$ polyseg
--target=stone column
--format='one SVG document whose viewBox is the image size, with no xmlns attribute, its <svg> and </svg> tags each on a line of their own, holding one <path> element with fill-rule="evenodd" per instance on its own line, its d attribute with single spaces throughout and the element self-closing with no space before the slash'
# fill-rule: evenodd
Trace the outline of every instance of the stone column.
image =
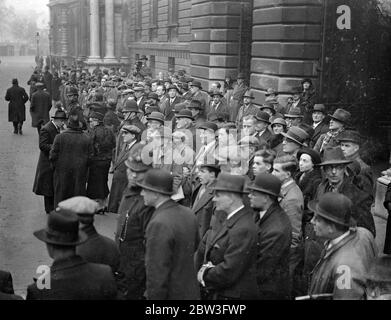
<svg viewBox="0 0 391 320">
<path fill-rule="evenodd" d="M 90 51 L 89 62 L 94 63 L 101 62 L 100 51 L 100 43 L 99 20 L 99 0 L 90 0 Z"/>
<path fill-rule="evenodd" d="M 106 38 L 106 48 L 104 62 L 110 63 L 111 62 L 118 62 L 115 58 L 114 51 L 114 42 L 115 38 L 114 29 L 114 4 L 113 0 L 105 0 L 105 12 Z"/>
<path fill-rule="evenodd" d="M 65 58 L 69 55 L 68 48 L 69 43 L 68 42 L 68 12 L 66 8 L 61 8 L 60 14 L 59 25 L 59 39 L 60 48 L 59 53 L 61 57 Z"/>
</svg>

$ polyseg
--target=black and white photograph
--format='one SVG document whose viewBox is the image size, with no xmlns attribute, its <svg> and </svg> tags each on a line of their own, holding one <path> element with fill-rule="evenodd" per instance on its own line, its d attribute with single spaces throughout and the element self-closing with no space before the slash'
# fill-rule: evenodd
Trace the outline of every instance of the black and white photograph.
<svg viewBox="0 0 391 320">
<path fill-rule="evenodd" d="M 254 301 L 289 301 L 293 305 L 312 300 L 391 300 L 391 0 L 0 0 L 0 300 L 101 300 L 134 301 L 146 318 L 216 315 L 244 317 Z"/>
</svg>

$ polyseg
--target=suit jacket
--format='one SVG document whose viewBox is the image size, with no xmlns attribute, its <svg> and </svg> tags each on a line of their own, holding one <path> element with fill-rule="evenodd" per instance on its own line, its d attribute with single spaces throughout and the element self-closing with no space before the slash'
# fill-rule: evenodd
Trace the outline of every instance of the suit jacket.
<svg viewBox="0 0 391 320">
<path fill-rule="evenodd" d="M 117 295 L 117 287 L 110 267 L 106 265 L 90 263 L 88 263 L 80 256 L 76 255 L 67 259 L 56 261 L 52 264 L 50 277 L 51 285 L 51 290 L 40 290 L 35 283 L 30 285 L 27 290 L 27 300 L 114 300 Z"/>
<path fill-rule="evenodd" d="M 312 148 L 313 148 L 320 137 L 321 135 L 326 134 L 329 130 L 329 122 L 325 119 L 314 129 L 314 133 L 312 136 L 309 147 Z"/>
<path fill-rule="evenodd" d="M 222 117 L 225 121 L 229 121 L 230 115 L 230 111 L 226 101 L 223 101 L 224 97 L 217 106 L 212 105 L 213 101 L 210 102 L 207 115 L 207 119 L 209 120 L 212 115 L 217 115 L 215 116 Z"/>
<path fill-rule="evenodd" d="M 262 134 L 263 135 L 259 135 L 259 132 L 258 132 L 253 136 L 257 138 L 260 144 L 265 143 L 265 142 L 270 145 L 271 140 L 273 136 L 272 132 L 267 128 L 266 129 Z"/>
<path fill-rule="evenodd" d="M 46 125 L 42 127 L 39 136 L 39 142 L 40 154 L 37 166 L 35 178 L 33 188 L 33 192 L 38 195 L 46 196 L 51 197 L 54 195 L 53 176 L 53 169 L 50 162 L 49 158 L 49 154 L 53 144 L 55 138 L 59 132 L 55 125 L 50 121 Z"/>
<path fill-rule="evenodd" d="M 293 181 L 289 184 L 281 187 L 281 198 L 280 204 L 281 208 L 285 211 L 289 218 L 291 222 L 292 228 L 292 247 L 297 247 L 301 240 L 302 230 L 302 220 L 304 205 L 304 200 L 302 192 L 295 182 Z"/>
<path fill-rule="evenodd" d="M 264 216 L 260 220 L 259 213 L 255 214 L 255 222 L 257 227 L 258 237 L 257 268 L 257 282 L 259 287 L 261 299 L 289 299 L 290 293 L 289 286 L 287 285 L 289 278 L 289 255 L 292 236 L 292 228 L 291 223 L 287 215 L 277 202 L 267 210 Z"/>
<path fill-rule="evenodd" d="M 170 102 L 170 98 L 165 99 L 160 107 L 163 112 L 166 121 L 171 121 L 175 114 L 174 111 L 175 105 L 180 103 L 182 102 L 182 98 L 180 96 L 176 96 L 172 104 Z"/>
<path fill-rule="evenodd" d="M 212 228 L 207 237 L 204 258 L 204 263 L 211 262 L 214 266 L 205 272 L 203 278 L 207 288 L 214 292 L 215 299 L 229 298 L 230 299 L 256 299 L 258 296 L 258 288 L 256 280 L 256 263 L 257 241 L 257 233 L 253 218 L 252 211 L 244 208 L 232 217 L 224 222 L 221 228 L 214 230 Z"/>
<path fill-rule="evenodd" d="M 196 190 L 194 190 L 192 198 L 192 210 L 194 214 L 195 214 L 197 218 L 200 238 L 201 240 L 205 234 L 210 227 L 211 218 L 215 209 L 215 206 L 212 200 L 214 196 L 214 192 L 212 188 L 215 186 L 216 182 L 214 180 L 210 185 L 206 187 L 205 191 L 201 197 L 196 201 L 199 192 L 202 185 L 197 186 Z"/>
<path fill-rule="evenodd" d="M 241 127 L 242 121 L 245 116 L 250 115 L 254 115 L 258 112 L 259 108 L 254 105 L 251 102 L 250 105 L 247 107 L 246 108 L 243 104 L 240 108 L 237 115 L 236 122 L 238 127 Z"/>
<path fill-rule="evenodd" d="M 199 299 L 200 294 L 196 276 L 193 257 L 199 242 L 197 223 L 196 219 L 191 210 L 178 204 L 172 200 L 168 200 L 155 210 L 146 230 L 146 253 L 145 257 L 146 267 L 146 297 L 150 300 L 192 300 Z"/>
<path fill-rule="evenodd" d="M 145 114 L 145 106 L 147 99 L 144 97 L 143 96 L 140 102 L 141 103 L 137 103 L 139 110 L 142 110 Z"/>
<path fill-rule="evenodd" d="M 333 294 L 333 300 L 345 299 L 350 300 L 359 300 L 364 299 L 365 287 L 366 280 L 365 278 L 370 264 L 377 255 L 377 249 L 376 244 L 372 235 L 369 231 L 363 228 L 351 229 L 349 235 L 328 250 L 324 251 L 320 259 L 312 272 L 309 295 L 326 293 Z M 344 275 L 348 277 L 344 279 Z"/>
</svg>

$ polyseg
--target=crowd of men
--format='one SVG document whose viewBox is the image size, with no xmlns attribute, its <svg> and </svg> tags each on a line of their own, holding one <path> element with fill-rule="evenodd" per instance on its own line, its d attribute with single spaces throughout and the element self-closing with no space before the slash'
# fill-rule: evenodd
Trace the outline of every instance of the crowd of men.
<svg viewBox="0 0 391 320">
<path fill-rule="evenodd" d="M 53 73 L 36 71 L 29 81 L 32 124 L 38 130 L 40 154 L 33 189 L 34 193 L 43 197 L 48 220 L 47 227 L 33 234 L 45 243 L 54 261 L 51 270 L 51 290 L 40 290 L 38 284 L 28 286 L 27 299 L 126 299 L 131 300 L 198 299 L 209 300 L 322 298 L 343 299 L 386 299 L 391 292 L 390 256 L 379 256 L 375 242 L 376 230 L 371 208 L 374 198 L 374 181 L 371 167 L 359 157 L 363 139 L 351 124 L 351 114 L 343 109 L 329 110 L 318 101 L 311 80 L 305 78 L 284 106 L 273 88 L 267 90 L 265 103 L 259 105 L 241 72 L 235 81 L 228 78 L 222 83 L 213 83 L 209 91 L 204 91 L 202 85 L 183 70 L 160 73 L 153 80 L 147 57 L 143 56 L 141 64 L 133 74 L 116 69 L 76 69 L 66 68 Z M 99 235 L 94 226 L 94 215 L 104 212 L 119 214 L 115 241 Z M 15 104 L 14 96 L 23 97 L 17 102 L 24 105 L 29 98 L 15 81 L 5 98 Z M 23 115 L 9 118 L 15 125 L 15 134 L 22 134 Z M 54 105 L 55 113 L 50 121 L 49 112 Z M 109 187 L 109 174 L 114 175 Z"/>
</svg>

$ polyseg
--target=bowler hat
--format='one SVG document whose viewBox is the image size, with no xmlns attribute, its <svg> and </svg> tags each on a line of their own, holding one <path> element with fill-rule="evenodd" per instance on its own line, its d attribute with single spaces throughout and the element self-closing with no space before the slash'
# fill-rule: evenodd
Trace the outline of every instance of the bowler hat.
<svg viewBox="0 0 391 320">
<path fill-rule="evenodd" d="M 132 100 L 134 99 L 130 99 L 126 101 L 125 105 L 122 110 L 123 113 L 130 112 L 134 112 L 139 113 L 141 112 L 138 107 L 136 101 Z"/>
<path fill-rule="evenodd" d="M 191 100 L 190 105 L 186 108 L 191 109 L 202 109 L 201 102 L 198 100 Z"/>
<path fill-rule="evenodd" d="M 180 102 L 182 103 L 175 104 L 174 107 L 174 113 L 178 113 L 182 110 L 187 108 L 188 107 L 188 103 L 184 102 Z"/>
<path fill-rule="evenodd" d="M 200 88 L 202 91 L 202 86 L 200 82 L 198 81 L 192 81 L 191 86 Z"/>
<path fill-rule="evenodd" d="M 184 110 L 180 110 L 178 114 L 176 116 L 177 119 L 182 118 L 187 118 L 194 121 L 194 116 L 193 118 L 192 113 L 190 110 L 182 109 Z"/>
<path fill-rule="evenodd" d="M 325 111 L 326 109 L 324 104 L 315 104 L 313 107 L 312 113 L 313 112 L 320 112 L 325 113 Z"/>
<path fill-rule="evenodd" d="M 338 134 L 337 140 L 339 143 L 342 142 L 351 142 L 360 145 L 361 143 L 361 137 L 358 131 L 352 130 L 344 130 L 339 136 Z"/>
<path fill-rule="evenodd" d="M 273 175 L 269 173 L 262 173 L 258 175 L 257 175 L 253 183 L 247 186 L 247 189 L 257 191 L 271 195 L 277 197 L 279 196 L 281 187 L 281 182 L 278 178 Z"/>
<path fill-rule="evenodd" d="M 99 208 L 99 206 L 97 202 L 86 197 L 81 196 L 77 196 L 63 201 L 58 204 L 58 208 L 62 210 L 66 210 L 74 213 L 78 215 L 92 216 L 98 212 Z"/>
<path fill-rule="evenodd" d="M 340 108 L 336 110 L 333 115 L 331 115 L 329 114 L 330 117 L 335 120 L 341 122 L 345 124 L 348 124 L 351 118 L 351 113 L 341 108 Z"/>
<path fill-rule="evenodd" d="M 160 122 L 164 124 L 164 118 L 165 120 L 164 114 L 163 114 L 160 112 L 152 112 L 147 118 L 148 121 L 153 120 L 159 121 Z"/>
<path fill-rule="evenodd" d="M 300 108 L 291 108 L 288 113 L 283 116 L 286 118 L 304 118 L 304 116 L 301 112 Z"/>
<path fill-rule="evenodd" d="M 121 131 L 126 132 L 128 132 L 134 134 L 139 134 L 141 133 L 141 129 L 134 125 L 124 125 L 123 127 L 122 125 Z"/>
<path fill-rule="evenodd" d="M 331 148 L 326 148 L 323 153 L 323 155 L 322 162 L 318 165 L 323 166 L 327 165 L 348 164 L 354 161 L 350 160 L 347 160 L 344 155 L 342 149 L 339 147 L 335 147 Z"/>
<path fill-rule="evenodd" d="M 51 117 L 54 119 L 61 119 L 66 120 L 67 118 L 67 117 L 66 113 L 62 110 L 58 110 L 56 111 L 54 116 Z"/>
<path fill-rule="evenodd" d="M 308 208 L 316 214 L 327 220 L 331 221 L 339 225 L 345 226 L 347 227 L 352 226 L 351 213 L 352 207 L 352 203 L 350 199 L 344 195 L 339 193 L 331 192 L 327 192 L 320 197 L 319 201 L 313 200 L 308 203 Z"/>
<path fill-rule="evenodd" d="M 281 133 L 283 136 L 302 146 L 303 146 L 304 142 L 308 139 L 309 136 L 308 136 L 307 132 L 300 128 L 295 126 L 294 126 L 290 128 L 287 133 Z"/>
<path fill-rule="evenodd" d="M 142 152 L 145 145 L 144 143 L 138 143 L 132 147 L 129 155 L 127 160 L 125 161 L 125 165 L 133 171 L 136 172 L 145 172 L 152 168 L 152 166 L 145 163 L 142 159 Z"/>
<path fill-rule="evenodd" d="M 222 173 L 218 176 L 216 184 L 213 189 L 215 191 L 222 191 L 242 194 L 246 192 L 244 191 L 245 185 L 245 179 L 243 176 L 227 174 L 228 173 Z"/>
<path fill-rule="evenodd" d="M 366 277 L 366 279 L 371 281 L 374 282 L 391 282 L 391 255 L 388 255 L 384 254 L 380 256 L 373 260 L 369 267 Z"/>
<path fill-rule="evenodd" d="M 263 111 L 259 110 L 255 115 L 255 117 L 258 121 L 262 121 L 266 123 L 270 124 L 269 118 L 270 120 L 270 115 L 267 113 Z"/>
<path fill-rule="evenodd" d="M 243 96 L 243 98 L 247 98 L 246 97 L 251 99 L 255 99 L 253 91 L 249 90 L 247 90 Z"/>
<path fill-rule="evenodd" d="M 166 195 L 173 195 L 173 178 L 171 174 L 167 171 L 163 169 L 151 169 L 146 173 L 144 178 L 142 182 L 136 184 L 141 188 L 159 193 Z"/>
<path fill-rule="evenodd" d="M 216 132 L 218 130 L 218 126 L 214 123 L 212 122 L 206 121 L 202 123 L 197 126 L 197 130 L 198 129 L 210 130 Z"/>
<path fill-rule="evenodd" d="M 89 118 L 96 119 L 100 122 L 103 122 L 104 116 L 105 115 L 99 112 L 94 111 L 93 113 L 92 111 L 89 117 Z"/>
<path fill-rule="evenodd" d="M 52 212 L 48 215 L 47 226 L 45 229 L 42 229 L 33 233 L 35 237 L 44 242 L 55 245 L 64 246 L 75 246 L 79 245 L 87 240 L 87 235 L 83 231 L 79 231 L 79 221 L 77 215 L 71 211 L 58 208 L 57 210 Z"/>
<path fill-rule="evenodd" d="M 273 115 L 277 112 L 276 111 L 273 104 L 269 101 L 268 103 L 263 104 L 260 108 L 260 110 L 269 109 L 271 110 Z"/>
<path fill-rule="evenodd" d="M 316 151 L 314 149 L 308 148 L 303 148 L 299 150 L 297 154 L 297 159 L 300 160 L 301 155 L 304 154 L 308 154 L 311 158 L 314 165 L 317 165 L 321 163 L 321 161 L 320 154 Z"/>
<path fill-rule="evenodd" d="M 147 97 L 149 99 L 153 99 L 158 101 L 160 100 L 158 95 L 154 92 L 150 92 Z"/>
</svg>

